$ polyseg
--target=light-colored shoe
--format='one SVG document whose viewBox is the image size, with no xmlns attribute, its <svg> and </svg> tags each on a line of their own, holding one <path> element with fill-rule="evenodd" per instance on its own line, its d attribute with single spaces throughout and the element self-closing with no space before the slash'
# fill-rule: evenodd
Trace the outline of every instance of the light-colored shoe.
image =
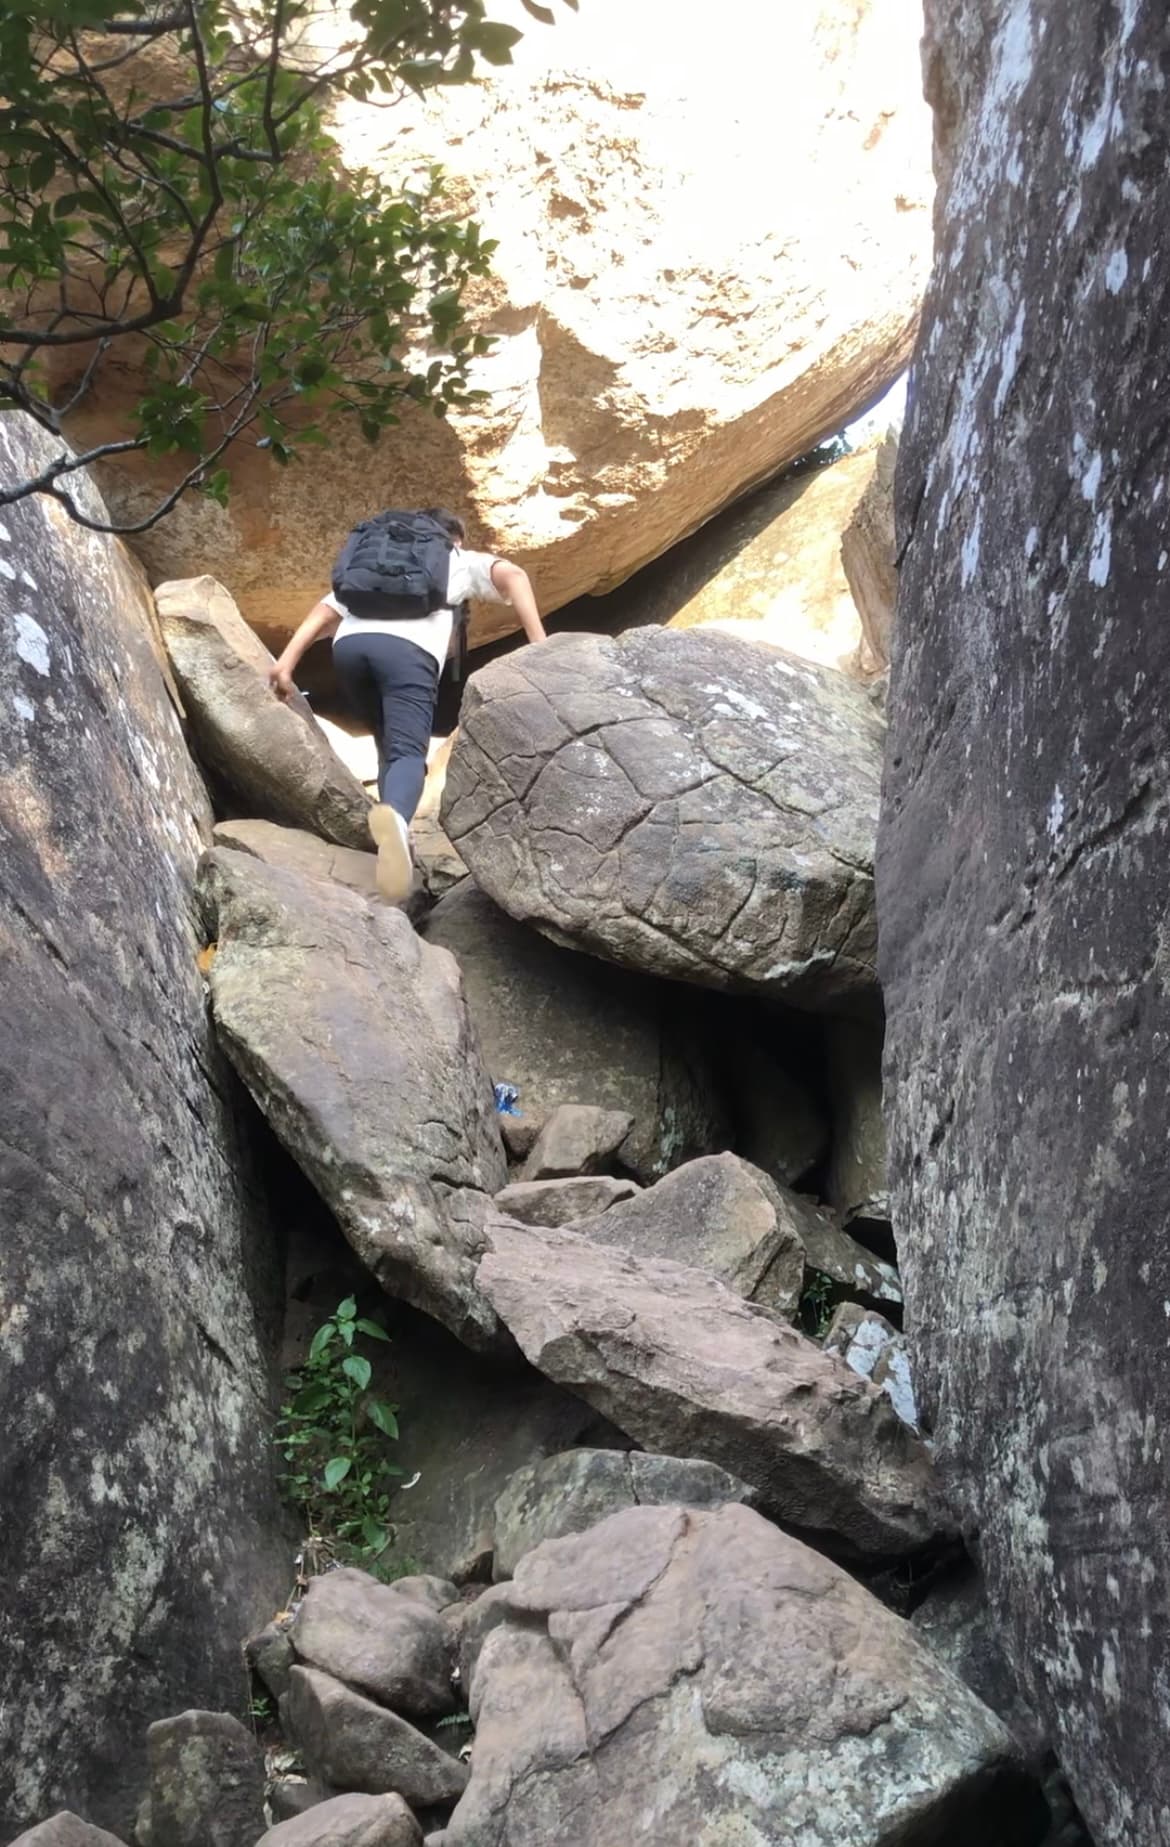
<svg viewBox="0 0 1170 1847">
<path fill-rule="evenodd" d="M 378 849 L 376 876 L 377 887 L 382 896 L 392 903 L 401 903 L 409 894 L 413 879 L 413 869 L 408 825 L 401 815 L 388 804 L 376 804 L 369 810 L 368 821 L 369 829 Z"/>
</svg>

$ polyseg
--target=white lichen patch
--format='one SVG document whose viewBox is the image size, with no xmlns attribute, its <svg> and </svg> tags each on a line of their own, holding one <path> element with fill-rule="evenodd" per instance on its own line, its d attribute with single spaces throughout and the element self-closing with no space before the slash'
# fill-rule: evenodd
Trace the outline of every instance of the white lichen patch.
<svg viewBox="0 0 1170 1847">
<path fill-rule="evenodd" d="M 50 672 L 50 645 L 48 635 L 38 622 L 26 612 L 18 611 L 12 616 L 15 632 L 15 648 L 19 657 L 39 674 L 47 677 Z"/>
</svg>

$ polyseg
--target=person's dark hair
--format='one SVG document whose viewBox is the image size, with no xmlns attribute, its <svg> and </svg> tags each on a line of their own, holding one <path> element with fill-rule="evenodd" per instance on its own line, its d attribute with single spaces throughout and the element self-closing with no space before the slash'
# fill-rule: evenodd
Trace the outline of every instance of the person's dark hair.
<svg viewBox="0 0 1170 1847">
<path fill-rule="evenodd" d="M 460 543 L 465 542 L 466 534 L 464 524 L 462 520 L 447 509 L 440 507 L 433 507 L 424 510 L 427 516 L 434 520 L 444 528 L 450 536 Z"/>
</svg>

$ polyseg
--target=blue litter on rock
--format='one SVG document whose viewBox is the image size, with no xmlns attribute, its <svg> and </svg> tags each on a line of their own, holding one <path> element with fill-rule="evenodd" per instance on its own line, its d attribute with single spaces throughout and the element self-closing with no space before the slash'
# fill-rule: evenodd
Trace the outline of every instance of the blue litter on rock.
<svg viewBox="0 0 1170 1847">
<path fill-rule="evenodd" d="M 522 1114 L 517 1107 L 519 1099 L 519 1089 L 515 1085 L 504 1083 L 495 1083 L 493 1087 L 497 1112 L 511 1116 L 518 1117 Z"/>
</svg>

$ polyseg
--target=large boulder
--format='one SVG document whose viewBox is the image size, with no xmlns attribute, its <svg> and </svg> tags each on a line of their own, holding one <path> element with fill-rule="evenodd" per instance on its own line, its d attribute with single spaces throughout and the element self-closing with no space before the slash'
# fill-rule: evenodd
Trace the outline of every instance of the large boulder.
<svg viewBox="0 0 1170 1847">
<path fill-rule="evenodd" d="M 518 0 L 500 0 L 494 14 L 526 28 L 514 67 L 392 110 L 341 99 L 332 118 L 344 168 L 412 178 L 436 161 L 449 173 L 454 208 L 472 211 L 497 246 L 493 278 L 475 291 L 474 323 L 497 341 L 473 374 L 486 399 L 442 421 L 411 411 L 371 449 L 350 417 L 336 420 L 328 462 L 283 469 L 251 444 L 228 456 L 234 492 L 226 510 L 194 494 L 140 543 L 155 577 L 195 574 L 212 558 L 252 623 L 287 634 L 326 587 L 331 560 L 352 522 L 378 507 L 443 502 L 469 510 L 475 542 L 524 559 L 548 608 L 621 581 L 747 489 L 842 426 L 906 366 L 929 256 L 929 138 L 918 73 L 919 18 L 900 0 L 808 0 L 761 25 L 758 0 L 730 0 L 711 33 L 680 32 L 675 0 L 591 0 L 575 15 L 558 4 L 555 31 L 537 27 Z M 167 457 L 112 459 L 105 478 L 120 509 L 136 513 L 175 467 Z M 123 418 L 137 385 L 133 375 L 111 377 L 78 426 L 85 440 Z M 475 640 L 516 626 L 506 607 L 476 611 Z"/>
<path fill-rule="evenodd" d="M 421 1828 L 407 1805 L 400 1796 L 389 1794 L 377 1795 L 347 1794 L 314 1804 L 307 1812 L 287 1819 L 264 1834 L 256 1847 L 422 1847 L 423 1837 Z"/>
<path fill-rule="evenodd" d="M 231 596 L 213 577 L 205 576 L 160 585 L 154 595 L 170 661 L 186 707 L 200 757 L 229 798 L 248 815 L 304 829 L 349 848 L 369 848 L 370 838 L 366 819 L 371 802 L 364 789 L 335 753 L 300 695 L 286 702 L 276 698 L 265 677 L 273 658 L 243 620 Z"/>
<path fill-rule="evenodd" d="M 86 1822 L 70 1811 L 62 1811 L 17 1837 L 11 1847 L 123 1847 L 122 1841 L 107 1831 Z"/>
<path fill-rule="evenodd" d="M 443 822 L 478 883 L 513 916 L 533 923 L 553 939 L 644 971 L 816 1005 L 840 1002 L 874 989 L 876 938 L 872 881 L 883 727 L 863 690 L 835 672 L 718 632 L 644 629 L 615 638 L 569 633 L 491 664 L 471 679 L 444 793 Z"/>
<path fill-rule="evenodd" d="M 612 633 L 633 625 L 664 624 L 673 628 L 712 627 L 781 648 L 804 659 L 856 675 L 863 636 L 858 611 L 841 559 L 843 536 L 871 482 L 876 460 L 873 449 L 847 456 L 832 465 L 783 476 L 732 505 L 604 599 L 596 626 Z"/>
<path fill-rule="evenodd" d="M 150 1776 L 146 1807 L 135 1832 L 145 1847 L 253 1847 L 264 1824 L 265 1765 L 263 1755 L 252 1732 L 230 1713 L 190 1710 L 151 1724 L 146 1735 Z"/>
<path fill-rule="evenodd" d="M 583 1397 L 645 1449 L 714 1462 L 750 1485 L 764 1511 L 844 1555 L 895 1556 L 927 1547 L 947 1524 L 938 1505 L 928 1454 L 875 1388 L 785 1323 L 741 1299 L 712 1277 L 671 1261 L 634 1258 L 567 1231 L 526 1227 L 499 1218 L 489 1223 L 490 1248 L 478 1266 L 478 1283 L 531 1362 L 556 1382 Z"/>
<path fill-rule="evenodd" d="M 334 1676 L 404 1715 L 414 1718 L 449 1713 L 455 1705 L 451 1683 L 453 1665 L 449 1637 L 435 1610 L 419 1598 L 383 1584 L 361 1570 L 342 1567 L 315 1578 L 299 1607 L 289 1632 L 298 1659 Z"/>
<path fill-rule="evenodd" d="M 275 1239 L 252 1158 L 250 1109 L 209 1029 L 190 913 L 194 866 L 211 821 L 205 794 L 188 756 L 147 589 L 120 543 L 74 526 L 56 503 L 42 496 L 5 508 L 0 516 L 0 954 L 3 974 L 0 1291 L 0 1395 L 6 1420 L 0 1454 L 0 1529 L 5 1567 L 0 1599 L 0 1696 L 5 1744 L 0 1763 L 0 1840 L 66 1802 L 121 1832 L 129 1827 L 141 1785 L 146 1724 L 190 1701 L 239 1707 L 245 1694 L 237 1640 L 281 1597 L 288 1569 L 271 1452 L 271 1375 L 281 1291 Z M 0 417 L 0 478 L 41 469 L 61 448 L 12 412 Z M 77 489 L 91 518 L 104 511 L 84 481 Z"/>
<path fill-rule="evenodd" d="M 428 1807 L 456 1798 L 466 1785 L 467 1774 L 461 1762 L 404 1719 L 317 1669 L 298 1666 L 292 1670 L 290 1689 L 281 1704 L 282 1724 L 301 1752 L 309 1772 L 328 1787 L 371 1794 L 397 1793 L 413 1807 Z"/>
<path fill-rule="evenodd" d="M 275 1130 L 333 1212 L 358 1255 L 387 1291 L 424 1309 L 473 1345 L 498 1343 L 499 1326 L 473 1286 L 473 1262 L 482 1245 L 469 1192 L 495 1193 L 507 1177 L 492 1095 L 452 957 L 420 940 L 401 912 L 338 886 L 217 847 L 202 862 L 199 885 L 205 923 L 216 945 L 210 968 L 212 1006 L 219 1039 Z"/>
<path fill-rule="evenodd" d="M 919 1381 L 946 1480 L 977 1534 L 989 1599 L 1026 1697 L 1042 1718 L 1098 1847 L 1161 1847 L 1170 1830 L 1170 1764 L 1165 1747 L 1170 1523 L 1166 1522 L 1167 1150 L 1164 1067 L 1170 1035 L 1170 693 L 1165 480 L 1170 442 L 1161 394 L 1170 272 L 1165 9 L 1097 0 L 1064 14 L 1057 59 L 1046 8 L 930 0 L 926 52 L 943 188 L 934 290 L 917 360 L 897 477 L 901 572 L 880 882 L 894 1214 L 903 1251 Z"/>
<path fill-rule="evenodd" d="M 491 1076 L 517 1086 L 523 1120 L 539 1130 L 548 1114 L 562 1102 L 592 1103 L 629 1112 L 635 1123 L 623 1147 L 623 1162 L 643 1179 L 653 1179 L 673 1165 L 724 1144 L 726 1130 L 714 1076 L 695 1038 L 678 1019 L 675 990 L 559 947 L 512 918 L 468 879 L 437 904 L 423 926 L 427 940 L 451 950 L 460 965 L 468 1002 Z"/>
<path fill-rule="evenodd" d="M 896 1271 L 858 1244 L 811 1200 L 776 1186 L 766 1174 L 734 1154 L 727 1153 L 690 1162 L 648 1189 L 574 1225 L 574 1230 L 590 1239 L 649 1257 L 664 1257 L 711 1273 L 733 1290 L 792 1321 L 811 1272 L 829 1279 L 836 1294 L 901 1306 L 902 1292 Z"/>
<path fill-rule="evenodd" d="M 489 1591 L 472 1612 L 465 1639 L 476 1740 L 471 1783 L 447 1827 L 446 1847 L 503 1847 L 506 1842 L 571 1840 L 575 1847 L 602 1847 L 643 1838 L 702 1847 L 738 1842 L 800 1842 L 803 1847 L 986 1847 L 1039 1847 L 1048 1811 L 1005 1728 L 918 1639 L 913 1630 L 832 1563 L 740 1505 L 713 1511 L 639 1507 L 617 1513 L 581 1535 L 549 1541 L 520 1561 L 514 1581 Z"/>
<path fill-rule="evenodd" d="M 376 873 L 377 859 L 372 847 L 365 851 L 336 845 L 303 829 L 283 826 L 264 820 L 245 819 L 217 823 L 212 832 L 216 845 L 248 854 L 267 863 L 312 877 L 334 880 L 368 897 L 377 896 Z"/>
</svg>

